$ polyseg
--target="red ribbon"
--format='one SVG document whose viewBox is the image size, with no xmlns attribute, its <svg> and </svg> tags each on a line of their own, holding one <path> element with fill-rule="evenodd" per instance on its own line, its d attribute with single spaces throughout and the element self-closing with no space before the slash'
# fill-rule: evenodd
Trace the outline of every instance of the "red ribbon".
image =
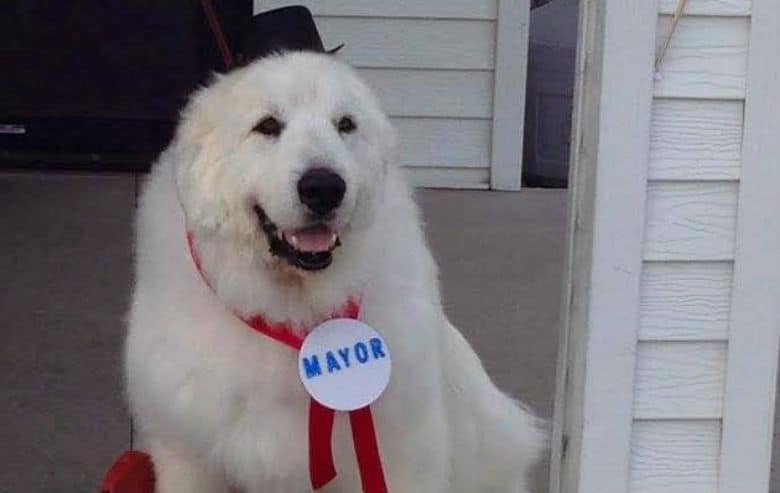
<svg viewBox="0 0 780 493">
<path fill-rule="evenodd" d="M 353 441 L 364 493 L 387 493 L 387 489 L 371 409 L 366 407 L 349 412 Z M 312 487 L 317 490 L 324 486 L 336 477 L 332 448 L 332 439 L 335 411 L 321 404 L 312 398 L 310 402 L 309 419 L 309 470 Z M 300 350 L 304 338 L 296 335 L 287 324 L 270 324 L 261 315 L 248 318 L 238 317 L 254 330 L 296 350 Z M 348 318 L 355 319 L 359 317 L 360 305 L 355 299 L 349 299 L 343 308 L 329 318 Z M 192 234 L 188 232 L 187 237 L 188 246 L 194 263 L 207 285 L 210 285 L 203 272 Z"/>
</svg>

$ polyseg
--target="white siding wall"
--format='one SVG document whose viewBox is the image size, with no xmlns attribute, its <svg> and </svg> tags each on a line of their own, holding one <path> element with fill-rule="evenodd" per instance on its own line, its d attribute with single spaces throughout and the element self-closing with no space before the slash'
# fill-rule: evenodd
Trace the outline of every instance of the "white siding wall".
<svg viewBox="0 0 780 493">
<path fill-rule="evenodd" d="M 654 80 L 650 52 L 660 50 L 667 38 L 678 0 L 582 0 L 581 40 L 578 55 L 570 233 L 556 404 L 552 484 L 554 493 L 766 493 L 768 489 L 780 323 L 780 76 L 780 0 L 690 0 Z"/>
<path fill-rule="evenodd" d="M 751 0 L 690 0 L 656 78 L 652 105 L 645 234 L 640 292 L 630 471 L 630 491 L 640 493 L 709 493 L 718 492 L 729 338 L 740 181 L 750 26 Z M 677 0 L 659 0 L 657 39 L 659 50 L 669 33 Z"/>
<path fill-rule="evenodd" d="M 314 0 L 293 2 L 289 0 L 255 0 L 255 13 L 295 3 L 306 5 L 314 14 L 326 47 L 346 43 L 339 56 L 354 66 L 377 92 L 399 133 L 401 163 L 409 169 L 413 182 L 418 185 L 446 187 L 487 188 L 490 184 L 491 148 L 493 117 L 494 71 L 496 64 L 497 0 Z M 518 175 L 522 136 L 517 135 Z M 524 78 L 516 93 L 522 100 Z"/>
</svg>

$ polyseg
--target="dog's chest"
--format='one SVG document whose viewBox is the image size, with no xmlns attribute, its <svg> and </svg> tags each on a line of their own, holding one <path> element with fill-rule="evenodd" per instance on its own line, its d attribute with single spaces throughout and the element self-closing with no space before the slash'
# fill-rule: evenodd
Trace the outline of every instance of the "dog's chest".
<svg viewBox="0 0 780 493">
<path fill-rule="evenodd" d="M 207 454 L 223 469 L 230 483 L 243 493 L 286 491 L 307 491 L 310 487 L 308 472 L 308 431 L 310 399 L 298 376 L 298 356 L 295 350 L 264 338 L 258 333 L 256 338 L 250 338 L 251 346 L 232 348 L 232 360 L 222 359 L 222 364 L 229 364 L 230 368 L 212 368 L 209 377 L 192 381 L 192 395 L 212 396 L 221 395 L 223 399 L 204 399 L 201 403 L 202 409 L 193 415 L 200 415 L 203 419 L 189 423 L 196 428 L 210 428 Z M 338 429 L 334 441 L 335 453 L 340 455 L 341 442 L 351 445 L 348 441 L 339 439 Z M 214 352 L 229 351 L 233 341 L 223 339 L 220 348 Z"/>
<path fill-rule="evenodd" d="M 187 396 L 187 410 L 172 416 L 170 421 L 159 424 L 170 432 L 177 430 L 181 439 L 191 443 L 223 470 L 230 483 L 243 493 L 310 490 L 309 470 L 308 425 L 310 399 L 300 381 L 298 352 L 244 326 L 230 326 L 236 322 L 207 312 L 194 323 L 175 324 L 188 330 L 176 331 L 182 338 L 171 338 L 165 353 L 178 359 L 169 391 L 159 397 L 169 410 L 175 396 Z M 413 430 L 420 413 L 432 409 L 430 401 L 437 398 L 438 359 L 431 345 L 426 321 L 407 307 L 402 318 L 378 317 L 368 304 L 363 306 L 369 323 L 382 331 L 393 361 L 391 384 L 379 402 L 372 406 L 383 457 L 388 467 L 408 456 L 405 444 L 413 449 L 419 445 L 414 437 L 406 436 L 398 430 Z M 360 486 L 347 416 L 338 412 L 333 440 L 334 455 L 339 476 L 330 491 L 358 491 Z M 155 372 L 158 378 L 165 372 Z"/>
<path fill-rule="evenodd" d="M 231 418 L 215 436 L 213 453 L 224 465 L 226 475 L 237 491 L 244 493 L 287 491 L 306 491 L 310 490 L 308 429 L 310 401 L 299 381 L 278 375 L 279 379 L 271 379 L 260 382 L 253 389 L 241 389 L 232 404 Z M 333 441 L 333 449 L 337 465 L 342 472 L 333 486 L 358 480 L 350 471 L 355 471 L 351 440 L 345 415 L 339 413 L 336 418 Z"/>
</svg>

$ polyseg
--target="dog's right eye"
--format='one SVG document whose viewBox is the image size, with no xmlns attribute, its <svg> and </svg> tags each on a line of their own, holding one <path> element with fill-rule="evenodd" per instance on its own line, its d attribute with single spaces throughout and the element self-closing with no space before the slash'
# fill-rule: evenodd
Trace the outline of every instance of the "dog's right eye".
<svg viewBox="0 0 780 493">
<path fill-rule="evenodd" d="M 272 116 L 268 116 L 260 120 L 260 121 L 253 129 L 253 131 L 258 132 L 262 134 L 267 136 L 278 137 L 284 129 L 284 125 L 278 120 Z"/>
</svg>

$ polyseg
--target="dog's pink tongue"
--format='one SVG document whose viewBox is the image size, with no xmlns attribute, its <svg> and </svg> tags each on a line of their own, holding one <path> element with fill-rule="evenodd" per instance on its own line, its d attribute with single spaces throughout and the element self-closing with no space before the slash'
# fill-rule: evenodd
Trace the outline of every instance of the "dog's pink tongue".
<svg viewBox="0 0 780 493">
<path fill-rule="evenodd" d="M 284 231 L 285 240 L 293 246 L 297 250 L 305 252 L 321 252 L 328 251 L 332 248 L 336 241 L 336 235 L 331 229 L 326 226 L 315 226 L 292 231 Z"/>
</svg>

